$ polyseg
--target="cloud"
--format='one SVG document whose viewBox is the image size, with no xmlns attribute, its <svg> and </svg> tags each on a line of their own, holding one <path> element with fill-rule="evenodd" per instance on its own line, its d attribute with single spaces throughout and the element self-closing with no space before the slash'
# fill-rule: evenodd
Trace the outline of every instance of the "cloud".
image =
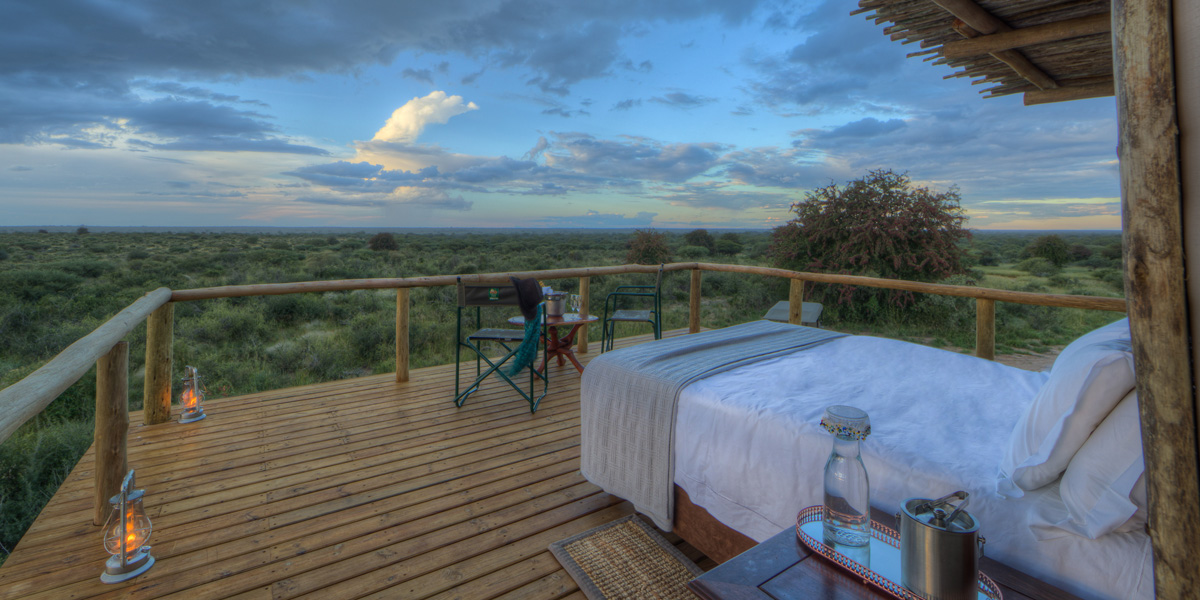
<svg viewBox="0 0 1200 600">
<path fill-rule="evenodd" d="M 740 184 L 759 187 L 795 189 L 804 189 L 828 183 L 831 178 L 841 179 L 852 176 L 853 172 L 844 165 L 819 153 L 800 148 L 776 148 L 769 147 L 733 151 L 726 155 L 722 174 Z"/>
<path fill-rule="evenodd" d="M 346 6 L 322 1 L 290 5 L 284 10 L 270 3 L 232 4 L 224 0 L 187 4 L 142 0 L 114 3 L 65 0 L 47 3 L 25 2 L 5 7 L 0 39 L 0 144 L 50 143 L 76 148 L 107 148 L 112 143 L 86 131 L 135 116 L 160 93 L 172 99 L 267 107 L 262 101 L 213 91 L 194 82 L 235 82 L 250 78 L 306 78 L 321 74 L 358 75 L 374 65 L 390 66 L 403 53 L 465 56 L 480 63 L 480 70 L 462 77 L 463 84 L 472 84 L 489 68 L 524 71 L 528 83 L 547 93 L 565 95 L 574 83 L 610 76 L 617 67 L 645 72 L 653 67 L 649 59 L 636 61 L 624 55 L 621 40 L 648 25 L 679 23 L 714 17 L 727 24 L 744 24 L 757 8 L 758 1 L 712 0 L 684 3 L 651 3 L 616 0 L 598 5 L 548 4 L 541 0 L 447 0 L 416 5 L 382 0 L 360 0 Z M 250 145 L 230 142 L 234 149 L 297 152 L 304 142 Z M 196 113 L 179 103 L 169 105 L 179 116 L 225 118 L 218 112 Z M 412 67 L 401 74 L 431 84 L 434 71 Z M 183 140 L 173 146 L 159 138 L 160 148 L 197 148 L 203 145 Z M 449 73 L 448 61 L 436 65 L 436 73 Z M 165 132 L 142 132 L 140 136 L 166 136 Z"/>
<path fill-rule="evenodd" d="M 14 165 L 8 169 L 9 171 L 22 172 L 32 171 L 35 170 L 31 167 L 20 165 Z"/>
<path fill-rule="evenodd" d="M 543 110 L 540 114 L 549 115 L 555 115 L 567 118 L 575 116 L 589 116 L 591 112 L 581 109 L 572 111 L 561 107 L 554 107 Z"/>
<path fill-rule="evenodd" d="M 217 93 L 207 89 L 195 86 L 185 86 L 181 83 L 170 81 L 133 80 L 130 84 L 133 88 L 138 88 L 148 91 L 201 100 L 207 100 L 217 102 L 227 102 L 251 104 L 263 107 L 270 107 L 265 103 L 258 100 L 244 100 L 239 97 L 241 96 Z"/>
<path fill-rule="evenodd" d="M 696 208 L 714 208 L 739 211 L 756 208 L 765 209 L 777 209 L 789 207 L 796 199 L 791 195 L 780 193 L 741 189 L 730 189 L 730 184 L 726 182 L 705 182 L 684 184 L 659 197 L 672 205 Z"/>
<path fill-rule="evenodd" d="M 766 19 L 767 27 L 801 34 L 808 33 L 804 40 L 783 53 L 762 55 L 751 52 L 743 56 L 743 63 L 759 74 L 746 87 L 758 103 L 778 111 L 800 108 L 804 114 L 817 114 L 831 110 L 842 110 L 860 105 L 870 97 L 894 98 L 897 91 L 917 87 L 912 81 L 900 82 L 910 68 L 929 68 L 918 61 L 906 60 L 900 46 L 881 34 L 880 29 L 864 19 L 846 18 L 845 2 L 841 0 L 825 0 L 818 4 L 800 4 L 786 7 L 794 13 L 777 12 Z"/>
<path fill-rule="evenodd" d="M 537 143 L 524 155 L 524 158 L 530 160 L 537 160 L 549 147 L 549 143 L 545 137 L 546 136 L 539 136 Z"/>
<path fill-rule="evenodd" d="M 650 60 L 645 60 L 635 65 L 633 61 L 629 59 L 626 59 L 619 61 L 618 66 L 625 70 L 643 73 L 650 73 L 653 69 L 653 64 Z"/>
<path fill-rule="evenodd" d="M 432 71 L 429 69 L 419 69 L 405 68 L 401 73 L 402 76 L 408 78 L 430 85 L 434 84 Z"/>
<path fill-rule="evenodd" d="M 415 97 L 393 112 L 384 125 L 373 137 L 373 141 L 413 143 L 428 124 L 445 124 L 451 117 L 480 108 L 473 102 L 464 104 L 461 95 L 447 96 L 444 91 L 434 91 L 424 97 Z"/>
<path fill-rule="evenodd" d="M 536 219 L 538 223 L 552 227 L 589 228 L 645 228 L 651 226 L 658 213 L 646 212 L 639 212 L 631 217 L 622 214 L 600 213 L 594 210 L 589 210 L 582 215 L 568 216 L 549 216 Z"/>
<path fill-rule="evenodd" d="M 796 131 L 793 146 L 810 159 L 831 167 L 826 176 L 842 180 L 858 176 L 870 169 L 885 168 L 908 172 L 915 180 L 932 182 L 942 189 L 956 184 L 963 190 L 964 202 L 1000 199 L 1043 199 L 1047 197 L 1106 197 L 1114 194 L 1119 179 L 1112 147 L 1117 137 L 1112 100 L 1098 99 L 1044 107 L 1035 112 L 1017 102 L 1001 100 L 963 104 L 954 110 L 913 110 L 905 120 L 864 118 L 834 127 Z"/>
<path fill-rule="evenodd" d="M 857 121 L 851 122 L 828 131 L 820 131 L 815 134 L 823 139 L 850 138 L 872 138 L 894 132 L 905 127 L 907 123 L 901 119 L 890 119 L 884 122 L 870 116 Z"/>
<path fill-rule="evenodd" d="M 625 99 L 614 104 L 611 110 L 629 110 L 634 107 L 642 105 L 642 99 Z"/>
<path fill-rule="evenodd" d="M 652 97 L 650 101 L 675 108 L 686 109 L 696 108 L 716 101 L 716 99 L 699 95 L 694 95 L 681 92 L 672 92 L 661 96 Z"/>
<path fill-rule="evenodd" d="M 473 203 L 466 200 L 461 196 L 452 196 L 442 190 L 433 190 L 418 188 L 398 188 L 391 196 L 395 204 L 401 204 L 425 208 L 443 210 L 466 211 L 471 210 Z"/>
<path fill-rule="evenodd" d="M 630 137 L 623 141 L 603 140 L 584 134 L 558 134 L 554 152 L 545 153 L 547 166 L 593 175 L 615 178 L 677 182 L 681 182 L 704 173 L 719 163 L 720 155 L 727 147 L 713 143 L 688 143 L 664 144 L 651 140 Z"/>
</svg>

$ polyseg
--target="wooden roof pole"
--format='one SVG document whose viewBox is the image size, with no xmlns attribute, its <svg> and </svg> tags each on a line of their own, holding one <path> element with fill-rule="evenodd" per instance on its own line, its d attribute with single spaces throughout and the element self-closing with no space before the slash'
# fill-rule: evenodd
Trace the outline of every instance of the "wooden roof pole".
<svg viewBox="0 0 1200 600">
<path fill-rule="evenodd" d="M 1193 385 L 1185 279 L 1179 134 L 1177 118 L 1171 0 L 1112 0 L 1114 64 L 1118 115 L 1126 293 L 1132 336 L 1149 500 L 1149 525 L 1154 557 L 1155 587 L 1158 598 L 1197 598 L 1200 594 L 1200 472 L 1200 452 L 1197 445 L 1197 411 Z"/>
<path fill-rule="evenodd" d="M 1011 27 L 988 12 L 971 0 L 931 0 L 967 25 L 970 29 L 957 29 L 966 37 L 1013 31 Z M 999 50 L 988 53 L 993 57 L 1010 66 L 1016 72 L 1042 90 L 1053 89 L 1059 87 L 1058 83 L 1036 66 L 1017 50 Z"/>
<path fill-rule="evenodd" d="M 1067 86 L 1051 90 L 1040 90 L 1025 92 L 1022 97 L 1025 106 L 1091 98 L 1113 96 L 1115 92 L 1113 81 L 1084 85 Z"/>
<path fill-rule="evenodd" d="M 969 39 L 946 43 L 941 48 L 941 55 L 950 59 L 970 57 L 987 53 L 1108 32 L 1111 28 L 1111 14 L 1106 12 L 1087 16 L 1007 31 L 1002 31 Z"/>
</svg>

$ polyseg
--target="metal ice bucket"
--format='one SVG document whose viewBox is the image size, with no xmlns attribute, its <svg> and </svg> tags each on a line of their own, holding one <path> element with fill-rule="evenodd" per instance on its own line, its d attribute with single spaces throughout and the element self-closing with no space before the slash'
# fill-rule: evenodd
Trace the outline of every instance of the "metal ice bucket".
<svg viewBox="0 0 1200 600">
<path fill-rule="evenodd" d="M 978 535 L 979 524 L 975 518 L 962 509 L 967 505 L 967 492 L 959 491 L 939 499 L 913 498 L 904 501 L 901 512 L 897 516 L 900 524 L 901 582 L 904 587 L 929 600 L 976 600 L 978 596 L 979 561 L 982 556 L 985 539 Z M 951 499 L 961 500 L 957 507 L 950 504 Z"/>
<path fill-rule="evenodd" d="M 545 313 L 549 316 L 561 317 L 564 313 L 567 293 L 563 292 L 553 292 L 544 295 L 545 307 Z"/>
</svg>

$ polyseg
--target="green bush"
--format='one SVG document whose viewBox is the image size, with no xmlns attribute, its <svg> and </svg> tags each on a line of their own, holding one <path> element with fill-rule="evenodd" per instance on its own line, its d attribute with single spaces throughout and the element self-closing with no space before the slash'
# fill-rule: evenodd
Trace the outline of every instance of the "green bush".
<svg viewBox="0 0 1200 600">
<path fill-rule="evenodd" d="M 382 232 L 373 236 L 368 240 L 367 245 L 368 249 L 376 251 L 391 251 L 398 250 L 399 246 L 392 233 Z"/>
<path fill-rule="evenodd" d="M 150 257 L 150 253 L 143 249 L 134 249 L 127 253 L 127 258 L 131 260 L 135 260 L 146 259 Z"/>
<path fill-rule="evenodd" d="M 56 262 L 47 265 L 51 268 L 82 277 L 91 278 L 97 277 L 114 270 L 117 267 L 111 263 L 101 261 L 82 259 L 74 259 Z"/>
<path fill-rule="evenodd" d="M 302 293 L 270 296 L 265 299 L 266 308 L 265 315 L 270 321 L 280 324 L 287 325 L 319 318 L 324 314 L 325 305 L 317 295 L 313 294 Z"/>
<path fill-rule="evenodd" d="M 645 230 L 637 230 L 629 243 L 629 249 L 626 255 L 626 262 L 636 264 L 662 264 L 671 261 L 671 252 L 664 233 L 650 229 Z"/>
<path fill-rule="evenodd" d="M 1059 235 L 1051 234 L 1038 237 L 1026 248 L 1026 252 L 1030 257 L 1042 258 L 1048 261 L 1056 267 L 1061 267 L 1072 259 L 1071 247 Z"/>
<path fill-rule="evenodd" d="M 64 479 L 92 442 L 93 426 L 90 422 L 79 421 L 46 426 L 39 429 L 24 427 L 0 446 L 0 546 L 8 550 L 12 549 Z"/>
<path fill-rule="evenodd" d="M 84 281 L 82 277 L 59 270 L 18 270 L 14 271 L 0 272 L 0 293 L 8 293 L 19 299 L 30 301 L 37 301 L 47 295 L 64 293 L 73 290 Z"/>
<path fill-rule="evenodd" d="M 1040 257 L 1036 257 L 1026 259 L 1016 265 L 1017 269 L 1039 277 L 1050 277 L 1058 274 L 1062 270 L 1057 266 L 1047 259 Z"/>
<path fill-rule="evenodd" d="M 684 235 L 685 247 L 690 246 L 702 247 L 710 253 L 716 251 L 716 242 L 712 235 L 705 229 L 696 229 Z"/>
<path fill-rule="evenodd" d="M 701 246 L 689 245 L 681 247 L 678 251 L 680 257 L 688 259 L 693 259 L 706 258 L 711 254 L 708 248 Z"/>
<path fill-rule="evenodd" d="M 744 246 L 737 234 L 731 233 L 727 233 L 717 240 L 715 246 L 716 253 L 728 256 L 736 255 L 742 252 Z"/>
</svg>

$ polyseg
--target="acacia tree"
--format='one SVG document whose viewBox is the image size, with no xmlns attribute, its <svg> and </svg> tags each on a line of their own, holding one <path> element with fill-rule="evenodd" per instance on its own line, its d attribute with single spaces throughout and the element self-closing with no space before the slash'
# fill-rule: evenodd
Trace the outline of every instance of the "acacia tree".
<svg viewBox="0 0 1200 600">
<path fill-rule="evenodd" d="M 1071 260 L 1071 247 L 1058 235 L 1051 234 L 1039 237 L 1030 244 L 1025 250 L 1030 256 L 1045 259 L 1057 267 L 1061 267 Z"/>
<path fill-rule="evenodd" d="M 963 259 L 965 252 L 959 242 L 969 238 L 957 188 L 936 194 L 925 187 L 914 187 L 909 176 L 888 170 L 873 170 L 860 179 L 849 181 L 843 188 L 834 183 L 808 192 L 804 199 L 790 208 L 797 215 L 788 223 L 775 229 L 768 252 L 775 265 L 797 270 L 923 281 L 935 281 L 964 271 Z M 840 302 L 866 299 L 881 292 L 850 286 L 839 286 L 836 292 Z M 884 292 L 894 304 L 903 306 L 914 301 L 911 292 Z M 826 290 L 817 290 L 817 295 L 826 295 Z"/>
<path fill-rule="evenodd" d="M 392 233 L 385 232 L 380 232 L 371 237 L 367 243 L 368 249 L 376 251 L 398 250 L 399 246 Z"/>
<path fill-rule="evenodd" d="M 685 243 L 690 246 L 704 247 L 711 252 L 715 252 L 715 241 L 712 235 L 705 229 L 696 229 L 684 235 Z"/>
<path fill-rule="evenodd" d="M 670 249 L 664 233 L 651 229 L 645 230 L 636 230 L 634 236 L 629 242 L 629 250 L 626 258 L 627 262 L 635 264 L 645 264 L 649 265 L 666 263 L 670 261 Z"/>
</svg>

